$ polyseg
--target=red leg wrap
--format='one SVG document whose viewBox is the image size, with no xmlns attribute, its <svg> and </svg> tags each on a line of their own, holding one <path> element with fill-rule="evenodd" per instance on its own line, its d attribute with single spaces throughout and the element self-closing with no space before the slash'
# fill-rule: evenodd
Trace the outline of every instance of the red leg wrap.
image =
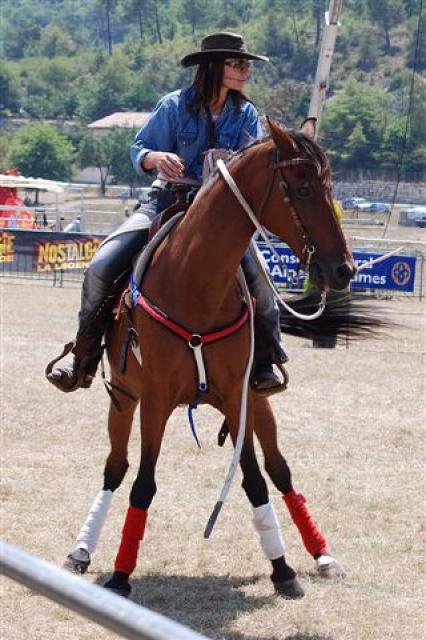
<svg viewBox="0 0 426 640">
<path fill-rule="evenodd" d="M 295 491 L 291 491 L 282 497 L 286 505 L 289 510 L 290 514 L 300 533 L 306 549 L 313 557 L 326 553 L 327 548 L 326 541 L 324 537 L 310 514 L 306 504 L 306 500 L 302 494 L 296 494 Z"/>
<path fill-rule="evenodd" d="M 136 564 L 140 541 L 143 539 L 148 512 L 145 510 L 129 506 L 124 526 L 122 532 L 122 536 L 120 545 L 115 562 L 115 571 L 125 572 L 129 576 L 134 571 Z"/>
</svg>

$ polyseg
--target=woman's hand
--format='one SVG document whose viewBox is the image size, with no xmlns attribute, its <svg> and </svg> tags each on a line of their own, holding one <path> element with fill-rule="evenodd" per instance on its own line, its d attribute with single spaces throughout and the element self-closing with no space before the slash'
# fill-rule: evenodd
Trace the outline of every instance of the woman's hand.
<svg viewBox="0 0 426 640">
<path fill-rule="evenodd" d="M 183 176 L 185 167 L 183 160 L 176 154 L 169 152 L 151 151 L 145 155 L 143 162 L 143 168 L 147 170 L 155 169 L 167 179 L 174 180 L 178 179 Z"/>
</svg>

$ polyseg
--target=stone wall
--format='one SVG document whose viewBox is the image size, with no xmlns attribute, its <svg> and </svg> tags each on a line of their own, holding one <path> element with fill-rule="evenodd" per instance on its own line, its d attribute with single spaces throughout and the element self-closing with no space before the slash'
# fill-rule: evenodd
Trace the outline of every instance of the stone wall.
<svg viewBox="0 0 426 640">
<path fill-rule="evenodd" d="M 369 201 L 392 202 L 396 186 L 396 182 L 385 182 L 369 180 L 359 182 L 334 182 L 334 194 L 337 199 L 342 199 L 348 197 L 363 197 Z M 414 183 L 400 182 L 398 186 L 398 190 L 396 198 L 396 203 L 407 204 L 426 204 L 426 183 Z"/>
</svg>

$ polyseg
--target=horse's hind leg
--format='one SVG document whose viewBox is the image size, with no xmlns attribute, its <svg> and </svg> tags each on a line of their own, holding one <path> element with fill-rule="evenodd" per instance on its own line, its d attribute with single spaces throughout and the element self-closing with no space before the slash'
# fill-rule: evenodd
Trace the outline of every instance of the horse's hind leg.
<svg viewBox="0 0 426 640">
<path fill-rule="evenodd" d="M 294 571 L 285 561 L 285 548 L 279 524 L 273 506 L 269 500 L 267 485 L 260 471 L 253 444 L 252 432 L 248 429 L 243 447 L 241 452 L 240 463 L 243 474 L 242 486 L 252 506 L 253 520 L 254 526 L 259 536 L 262 549 L 272 565 L 272 572 L 271 579 L 277 592 L 284 597 L 293 599 L 304 597 L 304 591 L 298 581 Z M 235 430 L 231 428 L 231 436 L 235 443 L 236 435 Z"/>
<path fill-rule="evenodd" d="M 86 519 L 78 535 L 73 549 L 67 557 L 64 567 L 76 573 L 85 573 L 90 565 L 91 559 L 99 541 L 100 534 L 108 513 L 114 491 L 120 486 L 128 467 L 127 450 L 134 412 L 138 402 L 125 398 L 121 403 L 120 411 L 111 403 L 109 412 L 108 427 L 111 449 L 106 461 L 104 472 L 104 481 L 103 486 L 93 502 Z"/>
<path fill-rule="evenodd" d="M 302 538 L 305 548 L 314 559 L 319 574 L 324 577 L 345 577 L 345 572 L 339 563 L 332 557 L 327 548 L 326 540 L 310 513 L 303 495 L 294 491 L 290 470 L 278 447 L 277 438 L 276 422 L 269 403 L 266 398 L 256 397 L 254 411 L 255 420 L 254 429 L 259 441 L 265 457 L 265 468 L 272 481 L 279 491 Z"/>
</svg>

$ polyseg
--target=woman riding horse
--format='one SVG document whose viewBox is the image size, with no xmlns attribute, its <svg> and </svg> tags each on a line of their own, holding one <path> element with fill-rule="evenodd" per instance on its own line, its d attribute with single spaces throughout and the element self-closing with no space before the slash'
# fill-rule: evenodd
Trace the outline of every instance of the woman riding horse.
<svg viewBox="0 0 426 640">
<path fill-rule="evenodd" d="M 72 351 L 75 356 L 71 365 L 46 371 L 48 380 L 64 392 L 70 392 L 82 387 L 90 387 L 101 356 L 101 343 L 123 275 L 127 273 L 132 259 L 146 243 L 151 222 L 160 213 L 176 201 L 175 184 L 182 183 L 199 186 L 202 177 L 204 154 L 209 149 L 221 150 L 217 154 L 238 150 L 262 135 L 258 112 L 250 101 L 243 95 L 243 88 L 248 79 L 252 60 L 269 60 L 266 56 L 250 53 L 240 35 L 229 33 L 216 33 L 203 38 L 200 51 L 184 56 L 182 63 L 184 67 L 199 65 L 193 83 L 189 88 L 176 91 L 162 98 L 147 122 L 138 133 L 131 149 L 131 158 L 137 173 L 157 171 L 161 179 L 154 182 L 149 205 L 144 205 L 102 244 L 85 275 L 77 335 Z M 242 265 L 251 294 L 256 300 L 255 337 L 255 363 L 252 380 L 254 388 L 265 393 L 277 392 L 285 388 L 287 375 L 282 366 L 288 359 L 281 337 L 278 307 L 262 273 L 256 250 L 252 244 L 243 256 Z M 273 369 L 273 362 L 277 363 L 284 375 L 282 379 Z"/>
<path fill-rule="evenodd" d="M 69 557 L 71 569 L 86 570 L 94 550 L 114 492 L 120 486 L 128 467 L 127 449 L 135 408 L 140 405 L 141 433 L 141 457 L 137 478 L 134 482 L 113 575 L 105 586 L 126 596 L 130 591 L 129 577 L 134 570 L 150 507 L 156 491 L 155 469 L 168 417 L 178 404 L 190 404 L 194 398 L 194 369 L 200 370 L 195 349 L 201 350 L 204 339 L 214 337 L 214 343 L 205 344 L 208 376 L 204 399 L 224 414 L 234 444 L 237 440 L 243 379 L 249 371 L 251 329 L 239 320 L 247 316 L 235 275 L 242 258 L 256 300 L 256 322 L 269 329 L 256 370 L 255 389 L 280 385 L 270 365 L 271 345 L 278 351 L 277 362 L 286 359 L 279 339 L 278 312 L 259 275 L 256 262 L 246 251 L 255 228 L 244 212 L 251 203 L 262 225 L 289 243 L 301 260 L 311 259 L 310 272 L 318 284 L 338 289 L 346 287 L 355 268 L 331 205 L 329 164 L 324 154 L 307 136 L 308 125 L 299 132 L 288 132 L 271 123 L 272 136 L 238 153 L 221 179 L 217 177 L 200 192 L 186 215 L 154 251 L 149 268 L 142 278 L 143 294 L 136 291 L 141 282 L 134 283 L 132 300 L 139 307 L 125 310 L 122 306 L 105 339 L 112 373 L 111 386 L 120 392 L 120 407 L 111 402 L 108 423 L 111 450 L 105 465 L 104 484 L 79 535 L 76 550 Z M 230 150 L 244 147 L 248 136 L 260 136 L 258 113 L 240 91 L 248 76 L 248 60 L 264 58 L 248 52 L 240 36 L 233 34 L 214 34 L 203 40 L 202 50 L 183 59 L 183 65 L 200 65 L 192 87 L 169 95 L 159 103 L 150 121 L 139 131 L 131 154 L 138 172 L 159 169 L 164 177 L 147 208 L 132 217 L 102 245 L 85 278 L 79 331 L 72 368 L 48 372 L 50 381 L 66 391 L 90 385 L 98 362 L 100 343 L 122 273 L 127 271 L 128 262 L 145 241 L 148 224 L 157 212 L 174 201 L 173 181 L 201 175 L 202 151 L 213 144 Z M 267 486 L 259 468 L 252 439 L 255 431 L 264 454 L 266 471 L 281 494 L 320 572 L 342 576 L 342 569 L 328 553 L 326 542 L 309 514 L 304 498 L 293 490 L 290 471 L 278 447 L 275 421 L 267 399 L 258 393 L 248 393 L 247 424 L 241 454 L 242 484 L 253 509 L 253 522 L 264 551 L 273 568 L 271 578 L 276 590 L 286 597 L 301 597 L 304 593 L 285 557 L 285 550 L 274 508 L 269 500 Z M 152 319 L 173 318 L 180 338 Z M 198 344 L 182 339 L 183 327 L 193 327 Z M 229 190 L 228 178 L 239 183 L 239 196 Z M 128 349 L 130 334 L 136 338 L 136 352 Z M 123 344 L 129 357 L 123 367 Z"/>
</svg>

